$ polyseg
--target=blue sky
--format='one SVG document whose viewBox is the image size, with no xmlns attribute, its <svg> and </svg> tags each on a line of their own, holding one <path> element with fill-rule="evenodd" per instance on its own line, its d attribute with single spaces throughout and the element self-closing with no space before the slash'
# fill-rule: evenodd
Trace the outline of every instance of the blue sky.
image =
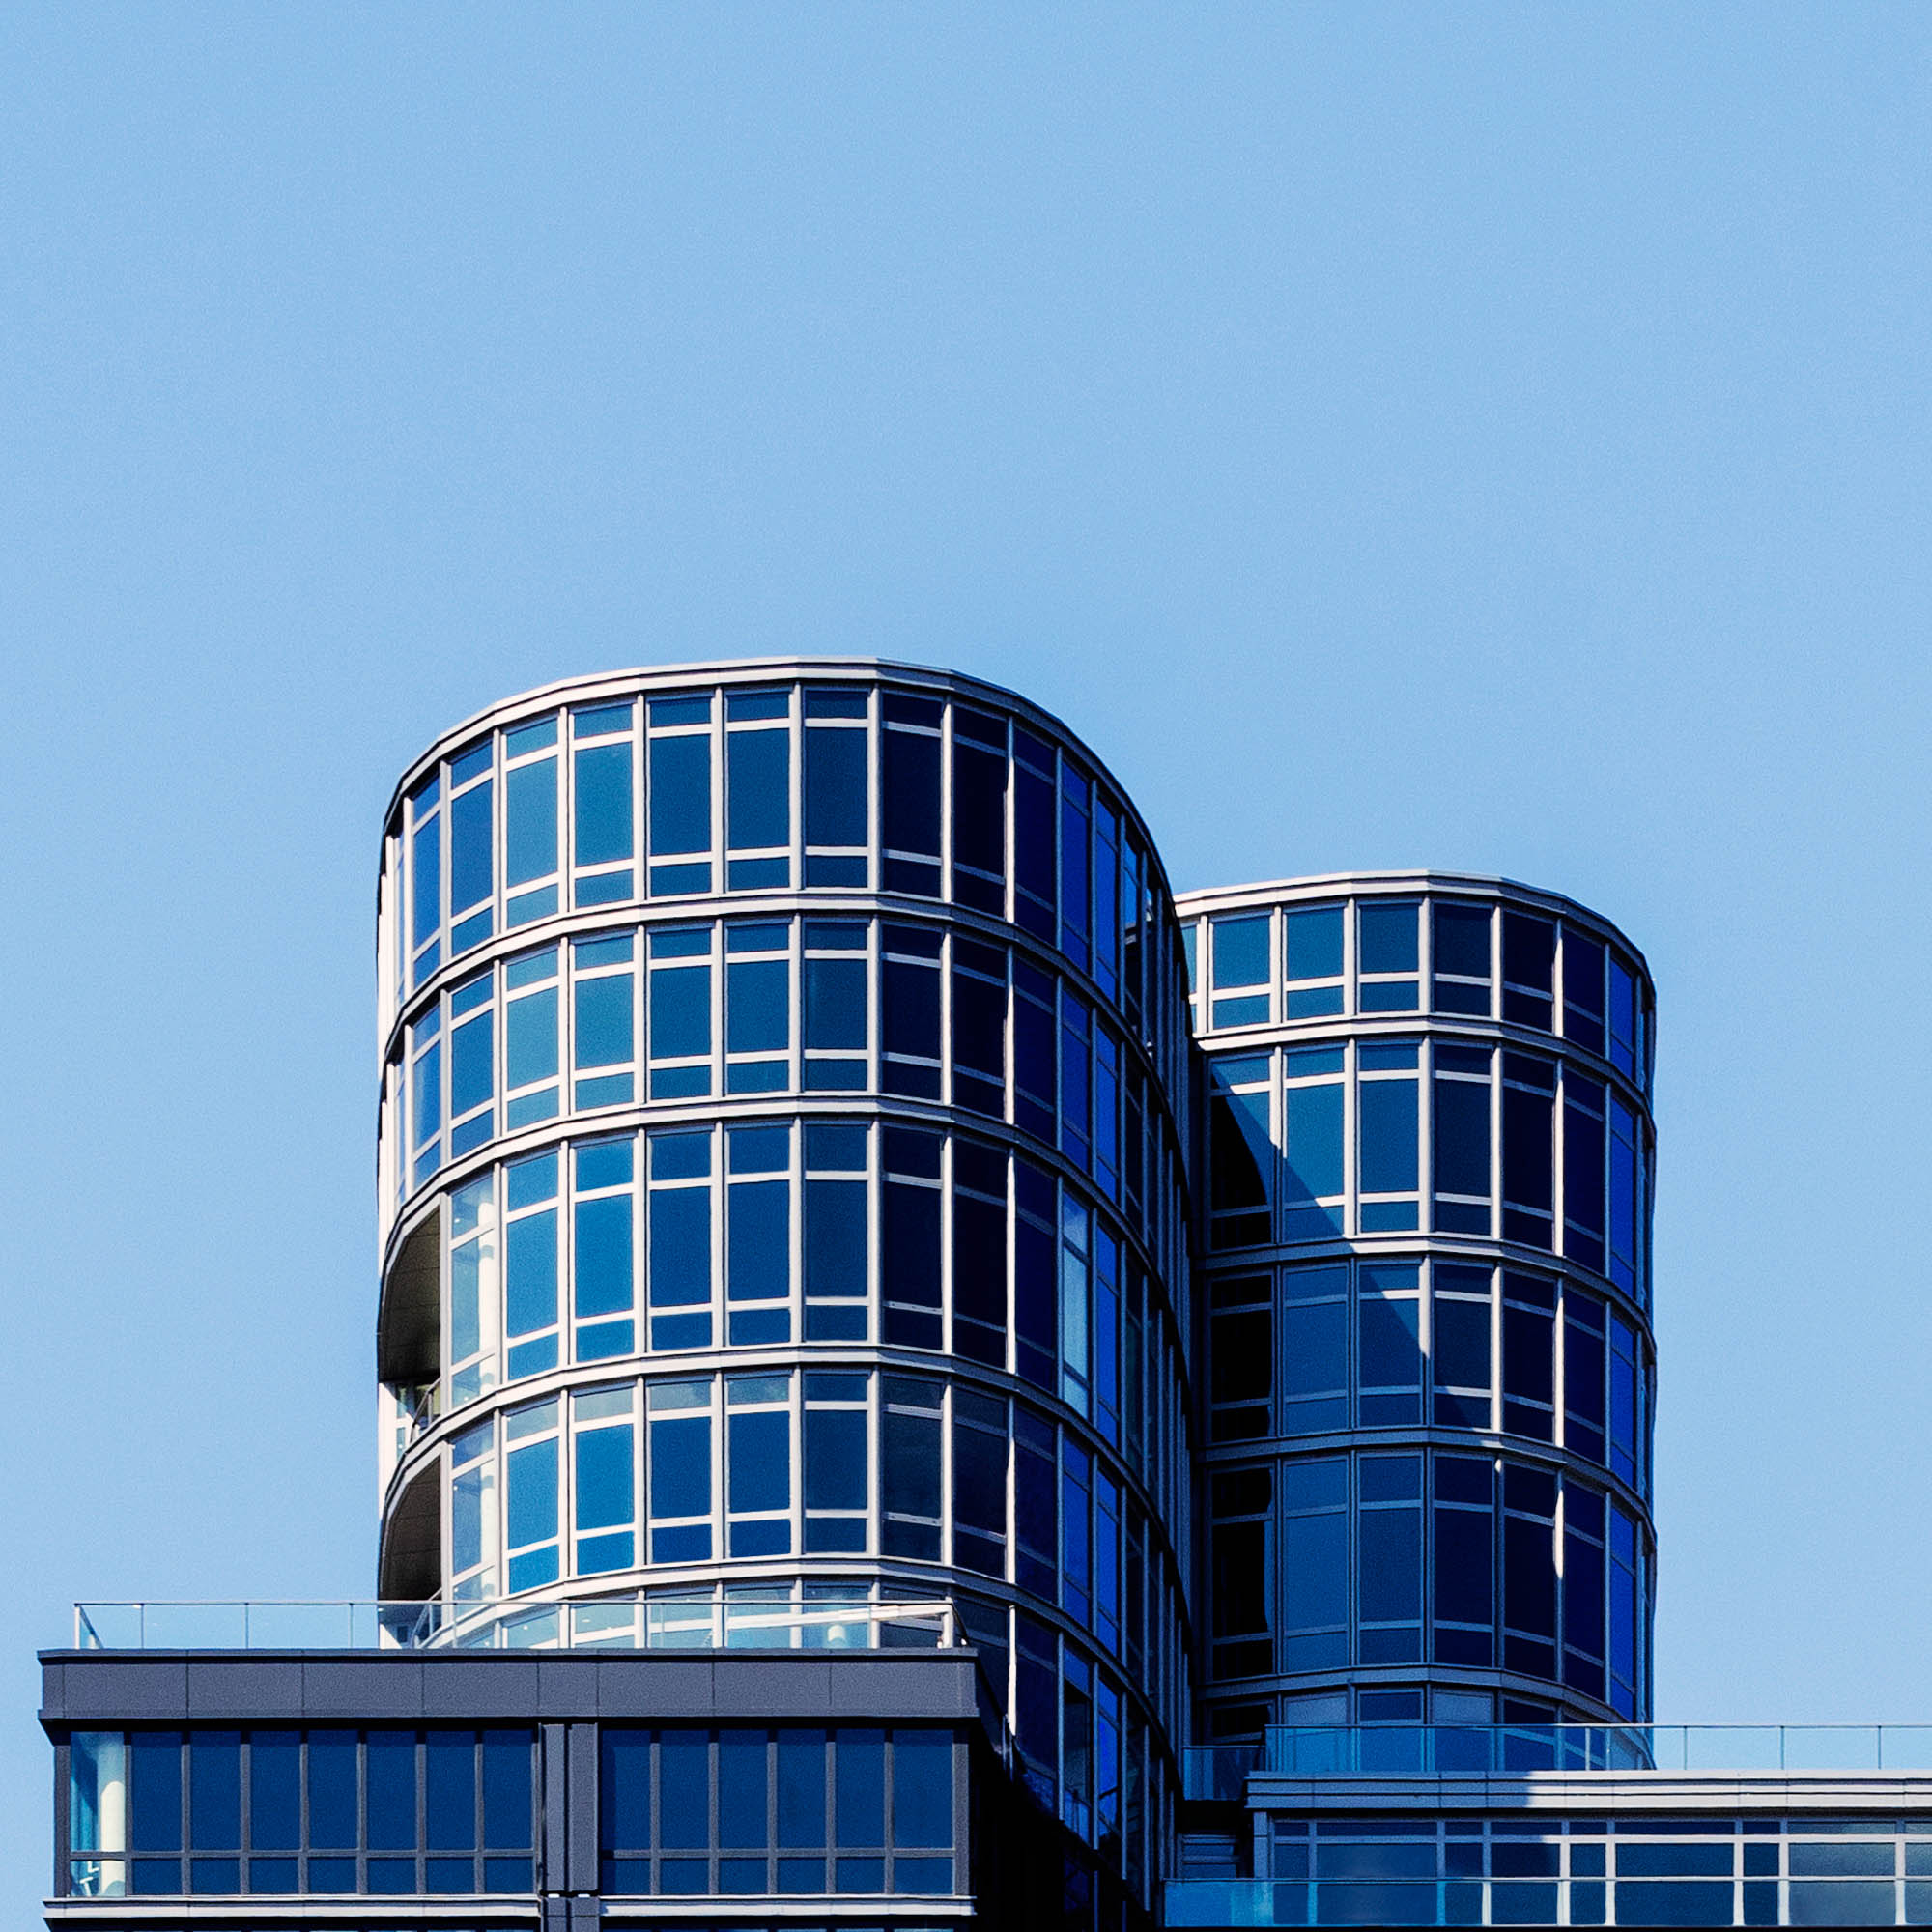
<svg viewBox="0 0 1932 1932">
<path fill-rule="evenodd" d="M 905 656 L 1012 682 L 1067 717 L 1136 794 L 1181 886 L 1413 863 L 1513 874 L 1600 906 L 1644 945 L 1659 980 L 1659 1715 L 1683 1719 L 1932 1718 L 1926 1272 L 1928 832 L 1932 14 L 1910 6 L 1752 7 L 779 10 L 11 7 L 0 28 L 0 613 L 8 731 L 0 774 L 0 1094 L 1 1358 L 0 1786 L 45 1791 L 31 1651 L 61 1638 L 71 1598 L 366 1595 L 373 1575 L 373 908 L 379 816 L 395 772 L 445 724 L 513 690 L 582 669 L 797 649 Z M 43 1885 L 46 1831 L 37 1801 L 0 1816 L 0 1865 Z"/>
</svg>

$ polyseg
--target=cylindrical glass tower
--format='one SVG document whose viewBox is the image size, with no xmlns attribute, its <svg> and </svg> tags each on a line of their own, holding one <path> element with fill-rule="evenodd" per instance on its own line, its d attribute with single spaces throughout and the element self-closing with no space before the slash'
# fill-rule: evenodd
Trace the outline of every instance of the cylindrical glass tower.
<svg viewBox="0 0 1932 1932">
<path fill-rule="evenodd" d="M 1649 1450 L 1654 1378 L 1650 1317 L 1652 986 L 1640 953 L 1610 924 L 1569 900 L 1497 880 L 1421 872 L 1329 877 L 1191 895 L 1181 900 L 1198 1031 L 1209 1066 L 1196 1265 L 1207 1337 L 1203 1469 L 1210 1627 L 1204 1635 L 1203 1738 L 1252 1737 L 1261 1726 L 1470 1724 L 1647 1719 L 1654 1554 Z"/>
<path fill-rule="evenodd" d="M 1030 1779 L 1067 1824 L 1142 1878 L 1190 1697 L 1186 1533 L 1190 1492 L 1184 1177 L 1187 1008 L 1178 923 L 1152 842 L 1115 781 L 1061 724 L 1008 693 L 946 672 L 843 660 L 752 662 L 589 677 L 519 696 L 447 733 L 405 774 L 386 821 L 380 898 L 383 1505 L 380 1588 L 452 1634 L 543 1642 L 559 1613 L 663 1646 L 919 1640 L 891 1605 L 951 1602 L 1006 1696 Z"/>
</svg>

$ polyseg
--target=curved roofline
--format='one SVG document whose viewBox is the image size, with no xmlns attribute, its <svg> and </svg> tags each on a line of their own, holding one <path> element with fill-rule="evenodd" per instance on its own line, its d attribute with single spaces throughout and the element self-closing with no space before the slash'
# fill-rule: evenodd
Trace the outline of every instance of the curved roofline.
<svg viewBox="0 0 1932 1932">
<path fill-rule="evenodd" d="M 1017 714 L 1042 722 L 1110 783 L 1133 818 L 1171 899 L 1174 895 L 1165 864 L 1147 819 L 1123 781 L 1083 737 L 1055 713 L 1014 690 L 972 674 L 908 661 L 860 656 L 781 655 L 706 660 L 599 672 L 554 680 L 496 701 L 437 735 L 407 766 L 391 790 L 381 816 L 384 838 L 409 792 L 427 769 L 464 740 L 501 726 L 524 713 L 554 708 L 564 703 L 669 684 L 760 682 L 783 674 L 882 681 L 901 679 L 961 696 L 979 695 Z"/>
<path fill-rule="evenodd" d="M 1503 876 L 1418 867 L 1332 872 L 1236 885 L 1202 888 L 1175 895 L 1176 911 L 1183 919 L 1199 913 L 1230 910 L 1261 903 L 1274 904 L 1293 897 L 1319 896 L 1364 887 L 1392 891 L 1434 890 L 1475 892 L 1490 895 L 1518 897 L 1552 911 L 1577 916 L 1611 935 L 1629 952 L 1646 980 L 1655 984 L 1642 951 L 1612 919 L 1568 895 Z"/>
</svg>

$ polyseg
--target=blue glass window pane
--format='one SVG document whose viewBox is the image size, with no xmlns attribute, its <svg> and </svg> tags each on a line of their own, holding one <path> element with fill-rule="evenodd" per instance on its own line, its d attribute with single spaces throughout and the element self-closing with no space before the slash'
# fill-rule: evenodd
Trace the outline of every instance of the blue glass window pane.
<svg viewBox="0 0 1932 1932">
<path fill-rule="evenodd" d="M 576 1525 L 579 1531 L 626 1525 L 634 1520 L 633 1463 L 633 1431 L 628 1425 L 588 1430 L 576 1436 Z"/>
<path fill-rule="evenodd" d="M 451 908 L 457 914 L 489 899 L 493 891 L 493 784 L 487 781 L 456 798 L 451 804 Z"/>
<path fill-rule="evenodd" d="M 1359 1378 L 1362 1388 L 1417 1387 L 1420 1380 L 1417 1301 L 1411 1298 L 1395 1298 L 1365 1293 L 1359 1302 Z"/>
<path fill-rule="evenodd" d="M 727 1295 L 730 1300 L 771 1299 L 787 1293 L 789 1283 L 789 1182 L 782 1180 L 733 1182 L 728 1191 Z"/>
<path fill-rule="evenodd" d="M 761 1848 L 768 1844 L 768 1757 L 766 1733 L 761 1729 L 724 1728 L 719 1735 L 719 1841 L 722 1847 L 737 1849 Z M 756 1863 L 758 1892 L 764 1890 L 762 1862 Z"/>
<path fill-rule="evenodd" d="M 822 1729 L 781 1728 L 778 1738 L 778 1843 L 784 1848 L 822 1849 L 826 1842 L 826 1739 Z M 822 1882 L 822 1864 L 817 1868 Z"/>
<path fill-rule="evenodd" d="M 788 963 L 782 959 L 731 962 L 727 970 L 726 1045 L 729 1052 L 783 1051 L 789 1044 Z"/>
<path fill-rule="evenodd" d="M 1343 1185 L 1343 1088 L 1338 1084 L 1286 1090 L 1287 1198 L 1293 1200 L 1308 1200 L 1341 1193 Z"/>
<path fill-rule="evenodd" d="M 506 1322 L 509 1334 L 520 1335 L 551 1326 L 556 1320 L 557 1297 L 556 1210 L 548 1209 L 509 1223 L 506 1238 Z"/>
<path fill-rule="evenodd" d="M 727 738 L 727 822 L 729 845 L 736 849 L 780 846 L 789 844 L 789 732 L 784 730 L 731 732 Z"/>
<path fill-rule="evenodd" d="M 511 1450 L 508 1461 L 507 1544 L 513 1548 L 552 1540 L 558 1534 L 558 1441 L 554 1437 Z"/>
<path fill-rule="evenodd" d="M 862 1181 L 813 1180 L 806 1182 L 805 1286 L 807 1296 L 857 1298 L 867 1293 L 867 1185 Z"/>
<path fill-rule="evenodd" d="M 804 1043 L 807 1049 L 863 1051 L 867 1044 L 866 1002 L 867 968 L 864 958 L 807 958 L 804 962 Z"/>
<path fill-rule="evenodd" d="M 857 730 L 807 730 L 805 763 L 805 835 L 808 845 L 858 847 L 867 842 L 867 732 Z"/>
<path fill-rule="evenodd" d="M 761 1512 L 787 1508 L 790 1500 L 789 1459 L 789 1418 L 785 1411 L 732 1412 L 729 1417 L 729 1508 L 734 1512 Z"/>
<path fill-rule="evenodd" d="M 409 1849 L 416 1843 L 416 1751 L 413 1732 L 371 1729 L 366 1740 L 365 1772 L 365 1816 L 368 1846 L 380 1849 Z"/>
<path fill-rule="evenodd" d="M 411 859 L 413 946 L 419 947 L 437 935 L 441 922 L 441 895 L 440 842 L 440 819 L 434 818 L 414 831 L 412 841 Z"/>
<path fill-rule="evenodd" d="M 837 1839 L 839 1847 L 879 1847 L 885 1843 L 884 1796 L 884 1734 L 882 1730 L 846 1727 L 836 1732 L 836 1803 Z"/>
<path fill-rule="evenodd" d="M 1359 1184 L 1363 1193 L 1413 1192 L 1418 1184 L 1417 1143 L 1417 1082 L 1393 1080 L 1363 1082 L 1358 1089 L 1361 1173 Z"/>
<path fill-rule="evenodd" d="M 575 1310 L 580 1319 L 629 1311 L 633 1304 L 632 1204 L 628 1194 L 578 1202 L 575 1211 Z"/>
<path fill-rule="evenodd" d="M 651 850 L 654 855 L 704 852 L 710 850 L 710 742 L 707 736 L 654 738 L 650 745 L 650 779 L 649 809 Z"/>
<path fill-rule="evenodd" d="M 1343 915 L 1340 907 L 1287 913 L 1285 925 L 1286 978 L 1291 980 L 1334 978 L 1343 972 Z"/>
<path fill-rule="evenodd" d="M 1359 948 L 1358 970 L 1363 974 L 1414 973 L 1418 965 L 1418 907 L 1411 903 L 1385 904 L 1367 901 L 1359 906 Z"/>
<path fill-rule="evenodd" d="M 298 1848 L 300 1828 L 300 1741 L 298 1733 L 254 1731 L 250 1737 L 250 1839 L 253 1850 L 293 1851 Z"/>
<path fill-rule="evenodd" d="M 953 1843 L 952 1738 L 945 1731 L 900 1729 L 893 1735 L 893 1839 L 895 1847 L 948 1847 Z"/>
<path fill-rule="evenodd" d="M 608 863 L 633 856 L 632 746 L 626 742 L 579 751 L 575 758 L 575 860 L 579 866 Z"/>
<path fill-rule="evenodd" d="M 710 1416 L 687 1413 L 652 1419 L 650 1436 L 651 1461 L 649 1475 L 651 1513 L 655 1519 L 702 1516 L 710 1511 Z"/>
<path fill-rule="evenodd" d="M 549 875 L 557 866 L 557 832 L 556 763 L 554 757 L 514 769 L 506 776 L 507 822 L 506 848 L 506 882 L 512 886 Z"/>
<path fill-rule="evenodd" d="M 557 1019 L 557 990 L 553 986 L 509 1002 L 507 1009 L 507 1082 L 512 1089 L 555 1076 L 558 1070 Z"/>
<path fill-rule="evenodd" d="M 476 1751 L 473 1732 L 434 1728 L 427 1732 L 425 1811 L 427 1845 L 431 1851 L 469 1851 L 474 1849 L 476 1833 Z M 457 1889 L 469 1889 L 468 1883 Z"/>
<path fill-rule="evenodd" d="M 1216 920 L 1211 923 L 1213 979 L 1217 990 L 1268 983 L 1269 917 L 1258 916 Z"/>
<path fill-rule="evenodd" d="M 190 1794 L 189 1825 L 191 1845 L 196 1852 L 237 1850 L 241 1844 L 241 1733 L 197 1730 L 191 1734 L 189 1747 Z"/>
<path fill-rule="evenodd" d="M 1490 1092 L 1488 1084 L 1437 1079 L 1435 1086 L 1434 1152 L 1435 1188 L 1439 1193 L 1486 1196 L 1490 1193 Z"/>
<path fill-rule="evenodd" d="M 528 1731 L 492 1730 L 483 1734 L 484 1842 L 492 1849 L 528 1848 L 533 1842 L 533 1739 Z"/>
<path fill-rule="evenodd" d="M 458 1119 L 492 1097 L 494 1089 L 494 1015 L 487 1011 L 454 1029 L 451 1037 L 451 1115 Z"/>
<path fill-rule="evenodd" d="M 710 1300 L 710 1195 L 707 1189 L 653 1190 L 650 1199 L 650 1302 L 656 1308 L 700 1304 Z"/>
<path fill-rule="evenodd" d="M 708 1055 L 711 1049 L 710 1002 L 710 977 L 708 965 L 696 968 L 654 969 L 651 975 L 650 1049 L 653 1058 L 659 1060 Z"/>
<path fill-rule="evenodd" d="M 310 1849 L 337 1850 L 354 1848 L 357 1841 L 357 1741 L 355 1732 L 311 1732 L 308 1744 L 308 1825 Z M 353 1876 L 347 1889 L 354 1889 Z"/>
<path fill-rule="evenodd" d="M 581 1068 L 628 1064 L 634 1059 L 633 1023 L 633 984 L 630 973 L 578 981 L 576 988 L 576 1065 Z"/>
<path fill-rule="evenodd" d="M 867 1505 L 867 1418 L 862 1409 L 816 1409 L 808 1407 L 805 1417 L 804 1504 L 808 1510 L 862 1510 Z"/>
<path fill-rule="evenodd" d="M 707 1732 L 668 1728 L 661 1733 L 659 1788 L 661 1844 L 668 1849 L 696 1849 L 710 1844 L 710 1795 L 709 1742 Z"/>
</svg>

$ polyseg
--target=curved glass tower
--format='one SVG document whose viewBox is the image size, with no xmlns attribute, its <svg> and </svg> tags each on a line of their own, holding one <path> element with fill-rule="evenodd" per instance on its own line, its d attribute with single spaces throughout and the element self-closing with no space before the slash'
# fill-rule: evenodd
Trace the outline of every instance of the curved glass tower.
<svg viewBox="0 0 1932 1932">
<path fill-rule="evenodd" d="M 1089 1842 L 1128 1847 L 1159 1805 L 1189 1701 L 1189 1432 L 1184 1096 L 1190 1050 L 1179 926 L 1151 838 L 1115 781 L 1060 723 L 1008 693 L 955 675 L 867 661 L 766 661 L 601 676 L 551 686 L 498 705 L 440 738 L 404 776 L 387 816 L 380 902 L 383 1483 L 381 1586 L 460 1640 L 516 1618 L 531 1642 L 561 1613 L 658 1645 L 888 1642 L 919 1633 L 889 1606 L 950 1602 L 1005 1691 L 1030 1781 Z"/>
<path fill-rule="evenodd" d="M 1330 877 L 1189 895 L 1179 901 L 1209 1082 L 1196 1267 L 1207 1334 L 1203 1479 L 1208 1563 L 1203 1736 L 1252 1737 L 1262 1726 L 1446 1725 L 1648 1719 L 1652 1580 L 1650 1264 L 1652 987 L 1641 955 L 1613 926 L 1567 899 L 1493 879 L 1419 871 Z"/>
</svg>

